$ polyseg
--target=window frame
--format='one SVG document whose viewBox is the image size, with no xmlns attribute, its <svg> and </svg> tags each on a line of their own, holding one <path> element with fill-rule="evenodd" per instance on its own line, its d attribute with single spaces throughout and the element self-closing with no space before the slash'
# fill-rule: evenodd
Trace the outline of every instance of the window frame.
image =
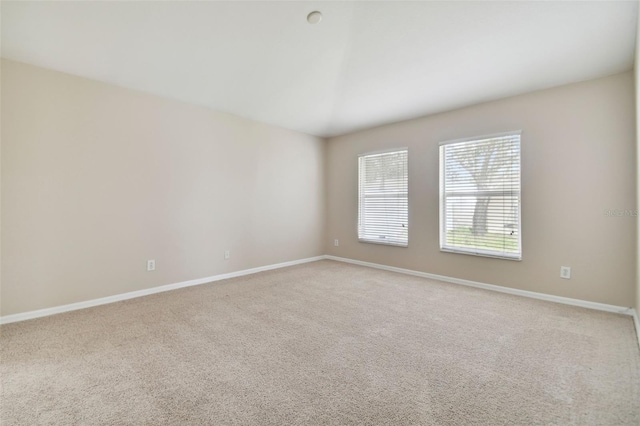
<svg viewBox="0 0 640 426">
<path fill-rule="evenodd" d="M 522 145 L 522 130 L 515 130 L 506 132 L 471 137 L 445 141 L 440 142 L 438 147 L 439 151 L 439 244 L 440 252 L 486 257 L 507 260 L 518 261 L 522 261 Z M 478 248 L 452 247 L 446 245 L 446 208 L 445 177 L 446 170 L 444 154 L 446 146 L 461 143 L 471 142 L 503 137 L 517 136 L 519 149 L 518 161 L 519 189 L 517 192 L 517 217 L 518 249 L 517 253 L 510 254 L 503 252 Z M 466 194 L 461 193 L 461 195 L 504 195 L 505 191 L 491 190 L 485 191 L 473 191 Z M 513 192 L 509 195 L 514 195 Z"/>
<path fill-rule="evenodd" d="M 375 244 L 394 247 L 400 247 L 407 248 L 409 243 L 409 160 L 409 151 L 408 147 L 399 147 L 381 150 L 369 151 L 364 153 L 358 154 L 357 158 L 358 170 L 357 178 L 358 186 L 358 200 L 356 224 L 356 231 L 358 242 L 362 243 Z M 361 183 L 361 159 L 366 157 L 387 154 L 400 153 L 405 151 L 406 155 L 406 185 L 407 189 L 406 194 L 407 210 L 406 223 L 407 233 L 406 242 L 388 241 L 374 240 L 365 238 L 361 238 L 361 202 L 363 198 Z"/>
</svg>

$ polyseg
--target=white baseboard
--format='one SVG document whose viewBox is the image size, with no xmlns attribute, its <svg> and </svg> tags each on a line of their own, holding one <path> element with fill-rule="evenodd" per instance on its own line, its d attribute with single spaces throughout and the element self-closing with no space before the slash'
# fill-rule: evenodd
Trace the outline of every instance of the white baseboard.
<svg viewBox="0 0 640 426">
<path fill-rule="evenodd" d="M 259 267 L 223 274 L 166 285 L 91 300 L 0 317 L 0 324 L 5 324 L 48 316 L 56 314 L 107 304 L 167 291 L 253 274 L 260 272 L 327 259 L 395 272 L 462 285 L 542 300 L 632 316 L 633 317 L 639 345 L 640 345 L 640 324 L 637 311 L 632 308 L 605 304 L 522 290 L 423 272 L 329 255 L 318 256 Z"/>
<path fill-rule="evenodd" d="M 638 344 L 640 348 L 640 321 L 637 310 L 635 309 L 631 310 L 633 311 L 632 313 L 634 321 L 636 333 L 636 335 L 638 339 Z"/>
<path fill-rule="evenodd" d="M 433 274 L 401 268 L 329 255 L 324 255 L 325 259 L 337 261 L 390 271 L 457 284 L 510 294 L 569 305 L 632 316 L 634 322 L 637 340 L 640 348 L 640 321 L 636 309 L 629 307 L 624 307 L 552 295 L 534 292 L 478 282 Z"/>
<path fill-rule="evenodd" d="M 536 299 L 599 310 L 604 311 L 628 315 L 634 315 L 635 311 L 632 307 L 625 307 L 557 296 L 495 285 L 433 274 L 407 269 L 339 257 L 327 255 L 326 259 L 364 266 L 421 277 L 431 279 L 468 286 Z"/>
<path fill-rule="evenodd" d="M 32 311 L 4 316 L 0 317 L 0 324 L 5 324 L 37 318 L 111 303 L 168 291 L 217 281 L 232 278 L 253 274 L 260 272 L 326 259 L 324 255 L 315 257 L 307 258 L 259 267 L 228 273 L 171 284 L 116 295 L 75 303 Z"/>
</svg>

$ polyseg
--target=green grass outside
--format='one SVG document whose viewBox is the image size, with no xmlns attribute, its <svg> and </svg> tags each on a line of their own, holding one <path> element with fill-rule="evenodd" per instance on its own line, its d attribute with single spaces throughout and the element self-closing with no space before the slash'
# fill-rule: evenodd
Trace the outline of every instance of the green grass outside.
<svg viewBox="0 0 640 426">
<path fill-rule="evenodd" d="M 474 236 L 471 232 L 471 228 L 461 227 L 447 232 L 447 246 L 453 246 L 471 248 L 503 251 L 517 253 L 518 251 L 518 240 L 516 235 L 507 235 L 495 233 L 488 233 L 483 236 Z"/>
</svg>

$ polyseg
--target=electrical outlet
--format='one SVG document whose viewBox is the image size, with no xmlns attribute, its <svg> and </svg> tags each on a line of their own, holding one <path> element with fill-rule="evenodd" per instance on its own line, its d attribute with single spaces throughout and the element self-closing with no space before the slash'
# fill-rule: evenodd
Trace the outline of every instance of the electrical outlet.
<svg viewBox="0 0 640 426">
<path fill-rule="evenodd" d="M 564 279 L 570 279 L 571 277 L 571 268 L 566 266 L 561 266 L 560 273 L 560 277 Z"/>
<path fill-rule="evenodd" d="M 230 251 L 228 250 L 227 249 L 224 253 L 224 259 L 229 259 L 230 257 Z"/>
<path fill-rule="evenodd" d="M 334 246 L 337 246 L 335 247 L 339 246 L 339 241 L 338 239 L 334 239 Z"/>
<path fill-rule="evenodd" d="M 154 271 L 155 269 L 155 260 L 148 260 L 147 263 L 147 271 Z"/>
</svg>

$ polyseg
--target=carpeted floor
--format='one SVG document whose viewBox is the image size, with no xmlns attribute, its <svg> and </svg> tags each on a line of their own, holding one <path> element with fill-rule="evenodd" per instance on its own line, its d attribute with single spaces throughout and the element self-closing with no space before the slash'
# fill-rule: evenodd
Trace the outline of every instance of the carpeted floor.
<svg viewBox="0 0 640 426">
<path fill-rule="evenodd" d="M 640 425 L 640 355 L 631 317 L 523 298 L 330 261 L 301 265 L 1 327 L 1 420 L 2 426 L 46 424 L 224 425 L 353 424 L 383 425 L 539 425 Z"/>
</svg>

